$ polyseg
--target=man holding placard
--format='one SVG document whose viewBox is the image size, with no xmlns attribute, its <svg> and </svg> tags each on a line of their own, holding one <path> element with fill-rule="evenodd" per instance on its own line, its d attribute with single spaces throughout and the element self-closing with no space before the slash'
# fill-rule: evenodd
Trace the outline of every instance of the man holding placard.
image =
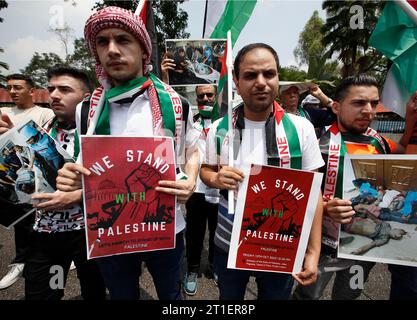
<svg viewBox="0 0 417 320">
<path fill-rule="evenodd" d="M 243 165 L 252 163 L 308 170 L 316 170 L 324 164 L 320 154 L 313 127 L 308 120 L 288 114 L 274 101 L 278 94 L 279 81 L 278 76 L 278 57 L 274 49 L 264 43 L 247 45 L 238 52 L 234 64 L 234 80 L 238 91 L 244 102 L 235 108 L 232 119 L 235 130 L 234 145 L 238 147 L 236 151 L 235 167 L 228 167 L 228 138 L 220 133 L 227 130 L 227 118 L 223 118 L 213 123 L 206 141 L 206 154 L 201 171 L 201 178 L 207 186 L 221 190 L 217 228 L 215 238 L 215 246 L 214 268 L 219 277 L 220 299 L 243 299 L 250 276 L 255 276 L 258 284 L 258 299 L 288 299 L 291 292 L 293 281 L 291 276 L 286 274 L 227 269 L 227 261 L 234 215 L 228 213 L 225 191 L 238 189 L 238 185 L 245 177 L 240 169 Z M 322 202 L 319 199 L 302 271 L 293 277 L 303 285 L 312 284 L 317 276 L 317 266 L 320 249 Z M 280 154 L 278 150 L 286 150 Z M 282 142 L 286 147 L 279 146 Z"/>
<path fill-rule="evenodd" d="M 173 136 L 176 146 L 176 163 L 180 162 L 184 153 L 185 139 L 181 139 L 186 127 L 192 128 L 191 113 L 186 111 L 188 107 L 173 89 L 163 83 L 150 73 L 151 41 L 144 25 L 140 17 L 127 10 L 116 7 L 107 7 L 95 13 L 87 20 L 85 28 L 85 37 L 90 50 L 97 62 L 97 74 L 102 85 L 93 93 L 90 103 L 90 108 L 87 120 L 81 116 L 81 106 L 77 109 L 78 115 L 76 120 L 78 128 L 86 121 L 88 125 L 87 135 L 149 136 Z M 106 284 L 113 299 L 139 299 L 138 280 L 141 262 L 145 261 L 154 281 L 159 298 L 168 300 L 181 299 L 181 281 L 180 272 L 181 260 L 184 248 L 183 233 L 185 222 L 181 211 L 177 205 L 176 216 L 176 246 L 172 249 L 142 253 L 122 254 L 97 259 Z M 191 148 L 191 142 L 186 151 L 188 160 L 185 164 L 185 174 L 180 181 L 160 181 L 155 191 L 177 196 L 178 203 L 185 203 L 193 192 L 198 169 L 198 151 Z M 58 188 L 64 191 L 81 189 L 81 174 L 88 175 L 92 173 L 80 164 L 69 164 L 60 171 L 57 181 Z"/>
</svg>

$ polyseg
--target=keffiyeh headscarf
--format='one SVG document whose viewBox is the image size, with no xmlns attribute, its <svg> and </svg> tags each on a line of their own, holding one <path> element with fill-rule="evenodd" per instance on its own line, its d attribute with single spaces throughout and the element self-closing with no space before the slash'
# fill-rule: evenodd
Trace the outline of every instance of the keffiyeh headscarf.
<svg viewBox="0 0 417 320">
<path fill-rule="evenodd" d="M 96 48 L 95 40 L 97 35 L 101 30 L 111 28 L 118 28 L 126 31 L 133 35 L 139 42 L 144 52 L 143 57 L 144 62 L 143 71 L 145 75 L 151 70 L 150 59 L 151 61 L 152 46 L 151 41 L 144 24 L 141 18 L 130 11 L 119 7 L 110 6 L 100 10 L 95 13 L 87 20 L 84 31 L 84 36 L 89 49 L 96 60 L 96 73 L 100 83 L 104 85 L 103 80 L 109 78 L 100 63 Z"/>
</svg>

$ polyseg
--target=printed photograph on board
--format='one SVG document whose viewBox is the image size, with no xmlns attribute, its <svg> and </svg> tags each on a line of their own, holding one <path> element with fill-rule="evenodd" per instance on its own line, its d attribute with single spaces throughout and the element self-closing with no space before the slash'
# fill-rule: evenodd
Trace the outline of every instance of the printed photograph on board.
<svg viewBox="0 0 417 320">
<path fill-rule="evenodd" d="M 175 65 L 172 69 L 168 71 L 169 77 L 169 84 L 173 86 L 177 86 L 205 84 L 218 84 L 220 76 L 222 61 L 224 57 L 226 46 L 226 39 L 201 39 L 197 40 L 187 39 L 169 39 L 165 41 L 166 49 L 165 58 L 171 59 Z"/>
<path fill-rule="evenodd" d="M 412 266 L 417 266 L 417 205 L 417 156 L 409 155 L 376 155 L 366 156 L 352 155 L 345 158 L 344 183 L 344 199 L 351 200 L 353 209 L 356 213 L 351 222 L 341 226 L 338 257 L 351 259 Z"/>
</svg>

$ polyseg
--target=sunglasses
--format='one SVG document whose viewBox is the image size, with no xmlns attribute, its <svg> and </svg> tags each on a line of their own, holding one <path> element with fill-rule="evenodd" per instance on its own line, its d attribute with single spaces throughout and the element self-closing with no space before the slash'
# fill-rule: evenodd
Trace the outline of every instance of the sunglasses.
<svg viewBox="0 0 417 320">
<path fill-rule="evenodd" d="M 198 94 L 197 97 L 199 100 L 202 100 L 206 95 L 208 99 L 212 98 L 214 95 L 214 93 L 201 93 L 203 94 Z"/>
</svg>

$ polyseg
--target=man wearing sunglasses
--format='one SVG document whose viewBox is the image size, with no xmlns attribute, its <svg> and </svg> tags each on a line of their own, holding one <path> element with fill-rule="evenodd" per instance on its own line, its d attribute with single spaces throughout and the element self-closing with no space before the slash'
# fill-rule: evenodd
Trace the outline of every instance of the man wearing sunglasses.
<svg viewBox="0 0 417 320">
<path fill-rule="evenodd" d="M 200 271 L 200 263 L 207 222 L 209 231 L 209 254 L 208 258 L 209 264 L 209 274 L 216 281 L 217 277 L 213 272 L 213 264 L 214 236 L 217 223 L 217 214 L 219 197 L 218 190 L 207 187 L 198 177 L 195 191 L 186 204 L 187 213 L 186 242 L 187 270 L 184 279 L 184 290 L 187 295 L 194 295 L 197 291 L 197 281 Z M 205 148 L 205 141 L 212 119 L 213 107 L 216 97 L 216 87 L 213 85 L 202 85 L 195 88 L 197 98 L 198 112 L 194 117 L 194 127 L 201 133 L 198 145 L 200 153 L 200 160 L 202 160 Z"/>
</svg>

